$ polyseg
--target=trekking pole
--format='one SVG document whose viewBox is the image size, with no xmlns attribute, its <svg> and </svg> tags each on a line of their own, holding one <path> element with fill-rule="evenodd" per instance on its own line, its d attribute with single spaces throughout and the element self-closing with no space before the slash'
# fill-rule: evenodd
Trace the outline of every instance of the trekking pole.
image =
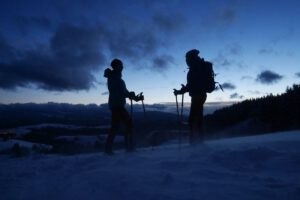
<svg viewBox="0 0 300 200">
<path fill-rule="evenodd" d="M 138 96 L 142 102 L 143 112 L 144 112 L 144 116 L 146 116 L 145 107 L 144 103 L 144 99 L 143 92 L 141 92 Z"/>
<path fill-rule="evenodd" d="M 181 114 L 180 119 L 181 117 L 181 123 L 183 119 L 183 114 L 184 100 L 184 94 L 182 94 L 182 98 L 181 107 Z"/>
<path fill-rule="evenodd" d="M 179 111 L 178 102 L 177 95 L 175 95 L 176 103 L 177 112 L 178 122 L 180 120 L 179 117 Z M 175 89 L 174 88 L 174 90 L 175 90 Z"/>
<path fill-rule="evenodd" d="M 146 117 L 146 113 L 144 101 L 144 96 L 142 91 L 141 93 L 137 95 L 137 99 L 142 101 L 142 104 L 144 116 L 143 124 L 144 126 L 142 130 L 143 133 L 145 134 L 148 129 L 147 119 Z M 151 146 L 151 150 L 155 150 L 154 149 L 153 143 L 154 144 L 153 140 L 154 140 L 152 136 L 151 135 L 150 142 Z"/>
<path fill-rule="evenodd" d="M 146 116 L 145 105 L 144 104 L 144 100 L 142 100 L 142 104 L 143 108 L 144 116 Z"/>
<path fill-rule="evenodd" d="M 182 124 L 183 121 L 183 114 L 184 100 L 184 91 L 182 94 L 181 110 L 181 115 L 180 118 Z M 185 88 L 184 84 L 181 84 L 182 88 L 181 89 L 182 91 L 184 87 Z"/>
<path fill-rule="evenodd" d="M 179 107 L 178 102 L 177 96 L 175 93 L 176 104 L 177 112 L 177 116 L 180 127 L 179 126 L 179 131 L 178 144 L 179 149 L 181 146 L 181 129 L 182 129 L 180 121 Z M 175 89 L 174 90 L 175 92 Z"/>
<path fill-rule="evenodd" d="M 131 107 L 131 117 L 133 117 L 133 106 L 132 99 L 130 99 Z"/>
<path fill-rule="evenodd" d="M 181 113 L 179 118 L 180 122 L 178 123 L 180 123 L 179 136 L 179 148 L 181 148 L 182 138 L 182 133 L 183 119 L 183 113 L 184 99 L 184 92 L 182 95 L 181 109 Z"/>
</svg>

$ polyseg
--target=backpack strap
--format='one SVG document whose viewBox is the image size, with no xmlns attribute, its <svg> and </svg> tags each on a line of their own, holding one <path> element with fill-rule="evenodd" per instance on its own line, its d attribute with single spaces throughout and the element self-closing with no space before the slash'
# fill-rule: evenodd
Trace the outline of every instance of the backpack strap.
<svg viewBox="0 0 300 200">
<path fill-rule="evenodd" d="M 216 88 L 218 88 L 219 87 L 222 91 L 223 93 L 224 91 L 222 86 L 219 82 L 215 82 L 216 86 L 217 84 Z"/>
</svg>

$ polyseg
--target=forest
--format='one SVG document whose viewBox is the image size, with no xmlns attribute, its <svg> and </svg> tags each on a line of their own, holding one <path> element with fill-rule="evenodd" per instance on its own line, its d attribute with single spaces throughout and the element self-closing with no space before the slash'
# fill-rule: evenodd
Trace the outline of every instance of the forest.
<svg viewBox="0 0 300 200">
<path fill-rule="evenodd" d="M 253 99 L 249 99 L 218 110 L 213 113 L 213 114 L 205 116 L 205 120 L 207 128 L 211 133 L 215 133 L 233 126 L 250 120 L 256 122 L 251 124 L 255 125 L 254 126 L 259 124 L 265 127 L 264 131 L 273 132 L 287 130 L 300 129 L 300 108 L 299 104 L 300 100 L 300 84 L 295 84 L 291 87 L 288 87 L 284 93 L 277 95 L 272 95 L 272 94 L 259 98 Z"/>
</svg>

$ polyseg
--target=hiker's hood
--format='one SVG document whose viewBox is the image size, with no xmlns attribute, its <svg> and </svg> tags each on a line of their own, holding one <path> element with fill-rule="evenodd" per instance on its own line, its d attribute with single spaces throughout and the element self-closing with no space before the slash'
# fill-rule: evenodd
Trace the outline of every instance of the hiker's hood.
<svg viewBox="0 0 300 200">
<path fill-rule="evenodd" d="M 109 68 L 108 68 L 104 70 L 104 77 L 109 78 L 121 78 L 121 71 L 113 70 L 112 70 Z"/>
</svg>

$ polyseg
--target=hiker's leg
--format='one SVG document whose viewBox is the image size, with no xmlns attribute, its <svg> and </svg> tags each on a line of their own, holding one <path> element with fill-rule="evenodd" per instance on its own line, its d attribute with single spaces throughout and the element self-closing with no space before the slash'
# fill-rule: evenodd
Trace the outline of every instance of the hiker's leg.
<svg viewBox="0 0 300 200">
<path fill-rule="evenodd" d="M 194 116 L 193 101 L 193 97 L 191 97 L 191 103 L 189 116 L 188 120 L 189 126 L 189 139 L 191 143 L 191 140 L 193 136 L 193 130 L 194 124 L 193 126 Z"/>
<path fill-rule="evenodd" d="M 133 135 L 132 131 L 133 127 L 132 120 L 131 116 L 130 116 L 125 108 L 121 110 L 123 111 L 122 112 L 121 117 L 123 122 L 125 126 L 125 130 L 124 134 L 125 138 L 125 146 L 127 151 L 129 151 L 133 150 L 134 146 L 133 145 Z"/>
<path fill-rule="evenodd" d="M 189 121 L 190 125 L 190 138 L 193 142 L 197 139 L 194 138 L 198 137 L 199 140 L 202 141 L 204 137 L 203 124 L 203 106 L 205 102 L 206 98 L 206 93 L 201 94 L 192 96 L 191 101 L 191 108 Z"/>
<path fill-rule="evenodd" d="M 119 128 L 120 124 L 120 114 L 119 110 L 115 109 L 113 110 L 112 111 L 111 126 L 107 139 L 106 138 L 105 151 L 107 153 L 112 153 L 112 148 L 114 139 Z"/>
<path fill-rule="evenodd" d="M 199 108 L 198 115 L 199 113 L 198 120 L 198 127 L 199 139 L 202 140 L 205 138 L 204 118 L 203 116 L 204 104 L 206 100 L 207 96 L 205 92 L 204 94 L 199 95 L 198 100 L 197 100 L 199 104 L 198 110 Z"/>
<path fill-rule="evenodd" d="M 189 119 L 190 135 L 189 134 L 190 143 L 193 143 L 195 139 L 195 135 L 198 131 L 197 130 L 198 127 L 197 126 L 198 118 L 197 120 L 198 114 L 197 115 L 198 109 L 197 97 L 196 96 L 192 96 L 191 99 L 191 103 Z"/>
</svg>

